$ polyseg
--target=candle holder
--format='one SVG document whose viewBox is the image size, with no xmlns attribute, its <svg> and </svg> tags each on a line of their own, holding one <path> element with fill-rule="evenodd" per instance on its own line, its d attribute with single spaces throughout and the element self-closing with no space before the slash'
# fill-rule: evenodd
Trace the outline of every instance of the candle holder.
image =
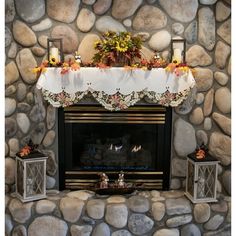
<svg viewBox="0 0 236 236">
<path fill-rule="evenodd" d="M 61 38 L 48 38 L 47 41 L 47 49 L 49 65 L 52 66 L 54 66 L 60 63 L 64 62 L 63 43 L 63 39 Z"/>
<path fill-rule="evenodd" d="M 177 61 L 179 63 L 186 63 L 186 59 L 185 61 L 186 55 L 185 57 L 186 51 L 186 40 L 184 39 L 172 39 L 171 42 L 171 61 L 174 62 L 172 61 Z"/>
</svg>

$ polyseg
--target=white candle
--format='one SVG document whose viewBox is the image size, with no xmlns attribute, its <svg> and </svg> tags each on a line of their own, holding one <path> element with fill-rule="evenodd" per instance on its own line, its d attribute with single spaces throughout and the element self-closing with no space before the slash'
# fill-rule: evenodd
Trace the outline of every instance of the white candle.
<svg viewBox="0 0 236 236">
<path fill-rule="evenodd" d="M 172 60 L 176 60 L 178 62 L 182 62 L 182 53 L 181 49 L 177 48 L 174 49 L 174 54 Z"/>
<path fill-rule="evenodd" d="M 57 61 L 59 62 L 60 61 L 59 54 L 59 49 L 55 47 L 54 47 L 50 49 L 50 57 L 54 57 L 56 60 Z"/>
</svg>

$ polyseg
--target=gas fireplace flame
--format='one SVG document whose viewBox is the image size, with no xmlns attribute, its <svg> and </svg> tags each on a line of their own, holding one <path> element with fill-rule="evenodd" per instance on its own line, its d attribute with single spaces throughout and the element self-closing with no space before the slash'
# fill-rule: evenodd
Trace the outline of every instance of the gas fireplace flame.
<svg viewBox="0 0 236 236">
<path fill-rule="evenodd" d="M 142 148 L 142 146 L 140 145 L 136 145 L 132 148 L 131 152 L 137 152 L 141 150 Z"/>
</svg>

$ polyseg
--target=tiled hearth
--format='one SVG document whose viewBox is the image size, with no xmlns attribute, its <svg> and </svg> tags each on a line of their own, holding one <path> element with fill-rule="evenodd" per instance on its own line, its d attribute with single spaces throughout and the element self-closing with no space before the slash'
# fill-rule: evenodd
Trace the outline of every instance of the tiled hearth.
<svg viewBox="0 0 236 236">
<path fill-rule="evenodd" d="M 116 196 L 110 196 L 96 195 L 92 191 L 71 191 L 73 192 L 48 193 L 47 199 L 23 204 L 16 198 L 8 196 L 6 198 L 6 232 L 10 233 L 14 226 L 13 235 L 44 236 L 48 235 L 61 236 L 71 235 L 72 236 L 129 236 L 133 235 L 160 236 L 186 236 L 190 235 L 199 236 L 230 236 L 231 208 L 231 197 L 219 197 L 217 203 L 206 203 L 192 204 L 184 195 L 183 191 L 174 191 L 160 192 L 155 190 L 151 191 L 138 191 L 130 195 Z M 13 220 L 11 221 L 11 215 Z"/>
</svg>

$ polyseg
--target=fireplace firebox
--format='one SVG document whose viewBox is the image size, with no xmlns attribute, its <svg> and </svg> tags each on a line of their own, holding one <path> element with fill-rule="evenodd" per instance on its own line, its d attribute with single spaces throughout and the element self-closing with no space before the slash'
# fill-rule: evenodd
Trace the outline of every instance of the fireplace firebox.
<svg viewBox="0 0 236 236">
<path fill-rule="evenodd" d="M 60 190 L 67 189 L 94 189 L 99 180 L 98 174 L 105 172 L 108 176 L 111 183 L 116 181 L 121 170 L 125 173 L 125 181 L 136 186 L 143 189 L 152 189 L 169 190 L 170 168 L 171 139 L 172 109 L 152 104 L 138 105 L 129 108 L 125 110 L 112 112 L 106 110 L 98 105 L 87 105 L 78 105 L 59 109 L 58 115 L 59 119 L 59 180 Z"/>
</svg>

